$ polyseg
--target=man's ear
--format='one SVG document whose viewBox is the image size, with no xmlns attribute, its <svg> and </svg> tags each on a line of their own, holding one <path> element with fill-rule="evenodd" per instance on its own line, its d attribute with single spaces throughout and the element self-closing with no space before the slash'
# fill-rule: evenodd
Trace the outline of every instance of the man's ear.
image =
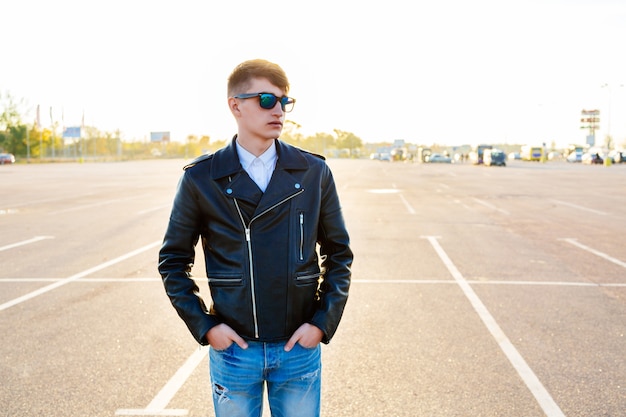
<svg viewBox="0 0 626 417">
<path fill-rule="evenodd" d="M 228 100 L 228 105 L 231 112 L 235 117 L 240 116 L 241 112 L 239 108 L 239 102 L 237 99 L 233 97 L 229 97 Z"/>
</svg>

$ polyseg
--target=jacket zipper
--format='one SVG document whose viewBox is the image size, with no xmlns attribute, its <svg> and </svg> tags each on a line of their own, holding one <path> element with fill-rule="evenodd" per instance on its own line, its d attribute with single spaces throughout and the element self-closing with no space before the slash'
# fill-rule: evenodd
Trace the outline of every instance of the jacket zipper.
<svg viewBox="0 0 626 417">
<path fill-rule="evenodd" d="M 256 304 L 255 277 L 253 267 L 253 255 L 251 243 L 251 224 L 257 219 L 270 211 L 280 205 L 295 197 L 305 191 L 301 188 L 298 192 L 278 202 L 251 219 L 247 226 L 246 224 L 237 200 L 236 198 L 233 199 L 241 222 L 244 229 L 248 252 L 251 288 L 251 298 L 253 311 L 254 333 L 254 337 L 258 339 L 259 338 L 258 323 L 258 317 Z"/>
<path fill-rule="evenodd" d="M 304 238 L 304 213 L 300 211 L 299 216 L 300 235 L 299 256 L 299 260 L 302 261 L 304 260 L 303 250 Z"/>
</svg>

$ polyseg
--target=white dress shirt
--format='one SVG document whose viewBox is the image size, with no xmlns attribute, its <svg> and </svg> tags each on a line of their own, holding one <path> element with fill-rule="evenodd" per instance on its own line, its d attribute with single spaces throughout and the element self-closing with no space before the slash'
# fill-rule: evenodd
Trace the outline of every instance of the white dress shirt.
<svg viewBox="0 0 626 417">
<path fill-rule="evenodd" d="M 245 149 L 236 141 L 236 146 L 240 162 L 243 168 L 263 192 L 265 191 L 275 168 L 277 159 L 277 155 L 274 141 L 272 144 L 263 154 L 258 157 L 256 157 Z"/>
</svg>

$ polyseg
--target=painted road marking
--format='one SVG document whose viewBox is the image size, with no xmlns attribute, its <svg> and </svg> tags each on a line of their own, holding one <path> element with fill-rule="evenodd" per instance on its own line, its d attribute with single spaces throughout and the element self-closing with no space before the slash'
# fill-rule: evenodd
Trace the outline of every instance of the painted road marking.
<svg viewBox="0 0 626 417">
<path fill-rule="evenodd" d="M 565 417 L 565 415 L 542 384 L 538 378 L 499 326 L 480 299 L 447 255 L 440 245 L 436 237 L 432 236 L 422 236 L 427 239 L 464 293 L 467 298 L 510 362 L 516 370 L 537 401 L 547 417 Z"/>
<path fill-rule="evenodd" d="M 552 286 L 575 287 L 626 287 L 626 282 L 622 283 L 607 283 L 585 282 L 559 281 L 541 281 L 519 280 L 466 280 L 469 284 L 476 285 L 501 285 L 524 286 Z M 436 279 L 352 279 L 351 282 L 357 284 L 424 284 L 428 285 L 433 284 L 457 285 L 456 280 Z M 75 283 L 133 283 L 144 282 L 148 283 L 161 282 L 162 278 L 148 277 L 130 277 L 126 278 L 104 277 L 96 278 L 83 278 Z M 0 284 L 5 283 L 44 282 L 53 282 L 62 281 L 62 278 L 0 278 Z M 200 277 L 195 277 L 194 280 L 201 284 L 207 281 Z"/>
<path fill-rule="evenodd" d="M 606 283 L 584 282 L 553 281 L 551 282 L 529 281 L 507 281 L 497 280 L 493 281 L 489 280 L 466 280 L 467 283 L 474 285 L 507 285 L 530 286 L 538 286 L 591 287 L 595 288 L 600 287 L 626 287 L 626 282 L 622 283 Z M 419 280 L 411 279 L 353 279 L 350 283 L 361 284 L 449 284 L 457 284 L 457 281 L 453 280 L 429 279 L 423 279 Z"/>
<path fill-rule="evenodd" d="M 152 212 L 160 210 L 165 208 L 169 208 L 171 207 L 171 203 L 170 203 L 162 205 L 153 207 L 148 209 L 142 210 L 137 212 L 138 215 L 143 215 Z"/>
<path fill-rule="evenodd" d="M 482 205 L 492 209 L 493 210 L 500 212 L 503 214 L 507 215 L 511 214 L 508 211 L 501 209 L 491 204 L 479 199 L 475 198 L 473 198 L 473 200 Z"/>
<path fill-rule="evenodd" d="M 36 236 L 34 238 L 15 243 L 0 247 L 0 252 L 3 251 L 15 248 L 21 246 L 47 239 L 52 239 L 55 237 L 51 236 Z"/>
<path fill-rule="evenodd" d="M 563 238 L 562 240 L 573 245 L 600 257 L 604 259 L 614 263 L 625 268 L 626 268 L 626 263 L 618 259 L 612 257 L 602 252 L 596 250 L 583 244 L 579 243 L 576 239 L 572 238 Z"/>
<path fill-rule="evenodd" d="M 159 240 L 154 242 L 118 257 L 64 279 L 58 281 L 34 291 L 4 303 L 0 305 L 0 311 L 4 310 L 31 299 L 69 283 L 84 277 L 93 273 L 130 258 L 138 254 L 146 251 L 162 244 L 162 240 Z"/>
<path fill-rule="evenodd" d="M 177 371 L 145 409 L 118 409 L 115 413 L 116 415 L 131 416 L 183 416 L 188 414 L 188 410 L 184 409 L 167 409 L 165 408 L 202 360 L 207 356 L 207 348 L 201 348 L 194 351 L 194 352 Z"/>
<path fill-rule="evenodd" d="M 453 280 L 426 279 L 418 280 L 413 279 L 375 280 L 353 280 L 353 284 L 434 284 L 459 285 L 479 316 L 536 399 L 548 417 L 560 417 L 564 415 L 528 365 L 500 328 L 470 285 L 516 285 L 600 287 L 607 286 L 626 287 L 626 283 L 602 283 L 557 281 L 545 282 L 523 280 L 509 281 L 486 281 L 466 280 L 461 274 L 438 243 L 438 236 L 424 236 L 431 244 L 453 277 Z M 190 412 L 185 409 L 169 409 L 165 408 L 201 362 L 206 356 L 206 348 L 199 348 L 193 353 L 158 393 L 145 409 L 118 409 L 114 414 L 124 416 L 184 416 Z M 162 242 L 157 241 L 129 253 L 65 279 L 37 278 L 0 278 L 0 282 L 53 282 L 55 283 L 38 291 L 42 293 L 82 278 L 79 282 L 149 282 L 160 281 L 160 278 L 148 277 L 122 278 L 83 278 L 85 276 L 154 247 Z M 625 263 L 579 243 L 574 238 L 563 238 L 562 240 L 595 254 L 605 259 L 626 267 Z M 22 302 L 37 295 L 36 291 L 20 298 Z M 0 310 L 10 307 L 9 302 L 0 306 Z"/>
<path fill-rule="evenodd" d="M 590 212 L 595 214 L 602 215 L 607 215 L 607 213 L 598 210 L 592 209 L 574 204 L 558 200 L 551 200 L 556 203 L 567 206 L 581 210 Z"/>
<path fill-rule="evenodd" d="M 406 199 L 402 194 L 399 194 L 400 199 L 401 199 L 405 206 L 408 212 L 412 215 L 416 214 L 416 212 Z"/>
<path fill-rule="evenodd" d="M 368 190 L 369 193 L 378 194 L 393 194 L 400 193 L 401 191 L 397 189 L 392 189 L 372 189 Z"/>
<path fill-rule="evenodd" d="M 469 210 L 473 210 L 471 208 L 460 201 L 461 200 L 456 199 L 452 201 L 454 201 L 454 203 L 459 204 L 463 207 Z"/>
<path fill-rule="evenodd" d="M 129 200 L 146 197 L 149 194 L 143 194 L 141 195 L 137 195 L 124 198 L 108 200 L 100 201 L 95 203 L 75 206 L 47 213 L 49 215 L 55 215 L 65 213 L 102 206 L 122 202 Z"/>
</svg>

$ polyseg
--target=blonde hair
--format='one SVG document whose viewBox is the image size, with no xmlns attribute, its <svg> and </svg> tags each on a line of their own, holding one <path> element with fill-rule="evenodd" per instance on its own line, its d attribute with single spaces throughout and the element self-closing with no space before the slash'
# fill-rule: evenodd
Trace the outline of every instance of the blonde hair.
<svg viewBox="0 0 626 417">
<path fill-rule="evenodd" d="M 289 89 L 289 82 L 285 72 L 279 65 L 263 59 L 254 59 L 245 61 L 238 65 L 232 72 L 228 78 L 227 94 L 230 97 L 243 93 L 249 86 L 252 80 L 256 78 L 266 78 L 270 83 L 283 90 L 286 94 Z"/>
</svg>

